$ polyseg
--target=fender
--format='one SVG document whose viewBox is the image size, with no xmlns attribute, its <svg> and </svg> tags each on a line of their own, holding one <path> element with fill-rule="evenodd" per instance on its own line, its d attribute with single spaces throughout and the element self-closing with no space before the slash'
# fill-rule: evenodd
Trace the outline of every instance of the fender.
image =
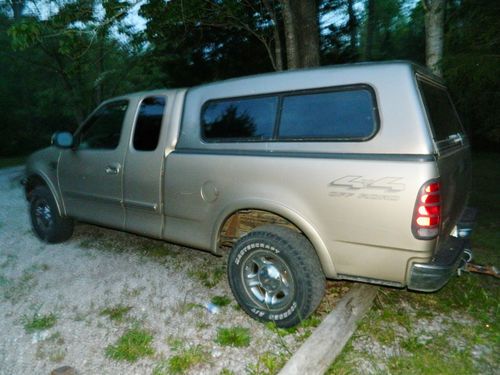
<svg viewBox="0 0 500 375">
<path fill-rule="evenodd" d="M 49 189 L 53 196 L 57 206 L 58 211 L 61 216 L 66 216 L 65 206 L 59 188 L 57 172 L 57 166 L 61 153 L 51 147 L 41 150 L 28 159 L 26 166 L 26 175 L 28 179 L 35 178 L 42 180 Z M 55 155 L 53 155 L 57 161 L 47 161 L 46 156 L 55 151 L 59 152 Z"/>
</svg>

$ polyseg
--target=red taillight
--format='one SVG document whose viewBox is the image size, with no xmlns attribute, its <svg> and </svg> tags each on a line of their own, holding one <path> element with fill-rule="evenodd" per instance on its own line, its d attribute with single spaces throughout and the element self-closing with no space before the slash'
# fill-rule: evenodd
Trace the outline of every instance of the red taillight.
<svg viewBox="0 0 500 375">
<path fill-rule="evenodd" d="M 416 238 L 423 239 L 430 239 L 435 237 L 438 235 L 441 218 L 441 206 L 440 183 L 434 180 L 424 184 L 420 190 L 416 201 L 412 225 L 413 232 Z"/>
</svg>

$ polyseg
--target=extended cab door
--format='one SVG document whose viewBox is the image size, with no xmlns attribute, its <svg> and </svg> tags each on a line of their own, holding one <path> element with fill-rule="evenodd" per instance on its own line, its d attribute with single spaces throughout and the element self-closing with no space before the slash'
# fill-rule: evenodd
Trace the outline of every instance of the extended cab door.
<svg viewBox="0 0 500 375">
<path fill-rule="evenodd" d="M 122 202 L 122 192 L 123 165 L 127 144 L 128 137 L 123 128 L 127 114 L 128 100 L 117 100 L 105 104 L 98 109 L 75 134 L 75 147 L 61 152 L 58 168 L 59 185 L 67 214 L 72 217 L 86 221 L 122 229 L 124 225 L 124 210 Z"/>
<path fill-rule="evenodd" d="M 157 94 L 143 97 L 139 103 L 125 160 L 124 189 L 123 204 L 124 202 L 126 221 L 125 230 L 160 238 L 164 219 L 163 215 L 162 192 L 163 173 L 168 128 L 168 124 L 171 102 L 168 95 Z"/>
</svg>

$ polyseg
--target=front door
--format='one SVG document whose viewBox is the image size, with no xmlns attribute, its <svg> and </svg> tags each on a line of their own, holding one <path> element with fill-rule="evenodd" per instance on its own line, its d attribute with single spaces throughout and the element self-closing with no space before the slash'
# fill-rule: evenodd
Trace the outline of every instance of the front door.
<svg viewBox="0 0 500 375">
<path fill-rule="evenodd" d="M 122 128 L 127 114 L 128 100 L 120 100 L 103 104 L 75 134 L 75 148 L 62 151 L 58 166 L 58 172 L 60 188 L 67 214 L 81 220 L 123 229 L 125 216 L 122 202 L 123 196 L 123 166 L 127 145 L 128 138 Z"/>
</svg>

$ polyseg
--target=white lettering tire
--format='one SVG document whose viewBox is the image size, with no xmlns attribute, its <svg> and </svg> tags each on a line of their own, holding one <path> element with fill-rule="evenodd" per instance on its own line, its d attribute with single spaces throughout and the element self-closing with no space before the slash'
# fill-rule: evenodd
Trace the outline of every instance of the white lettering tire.
<svg viewBox="0 0 500 375">
<path fill-rule="evenodd" d="M 319 304 L 324 294 L 325 288 L 325 277 L 315 250 L 305 236 L 291 229 L 276 225 L 267 225 L 257 228 L 240 239 L 233 248 L 230 254 L 228 262 L 228 273 L 229 283 L 236 299 L 245 312 L 253 318 L 262 321 L 274 321 L 278 327 L 292 327 L 309 317 Z"/>
</svg>

